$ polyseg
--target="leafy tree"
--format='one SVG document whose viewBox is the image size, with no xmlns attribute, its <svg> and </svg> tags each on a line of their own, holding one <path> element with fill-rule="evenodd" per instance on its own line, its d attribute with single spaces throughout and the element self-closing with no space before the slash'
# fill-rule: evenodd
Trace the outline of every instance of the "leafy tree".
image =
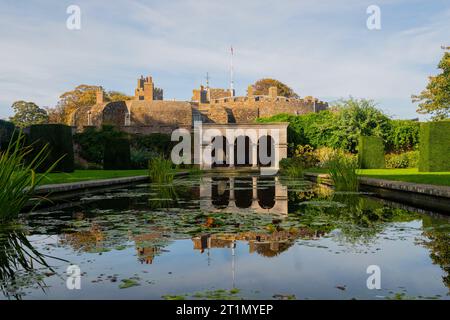
<svg viewBox="0 0 450 320">
<path fill-rule="evenodd" d="M 66 92 L 61 95 L 59 100 L 54 111 L 59 113 L 59 117 L 63 120 L 63 122 L 68 124 L 70 119 L 71 114 L 76 110 L 82 107 L 87 106 L 94 105 L 96 102 L 96 91 L 98 90 L 98 86 L 88 85 L 83 84 L 78 86 L 73 90 Z"/>
<path fill-rule="evenodd" d="M 419 140 L 419 134 L 420 124 L 418 121 L 404 120 L 391 120 L 391 129 L 387 136 L 386 143 L 386 147 L 387 151 L 392 152 L 404 152 L 414 150 L 418 146 Z"/>
<path fill-rule="evenodd" d="M 270 86 L 271 87 L 277 87 L 279 96 L 283 96 L 289 98 L 295 98 L 300 97 L 293 91 L 294 90 L 285 84 L 277 80 L 268 78 L 264 78 L 257 81 L 253 86 L 255 95 L 268 95 Z"/>
<path fill-rule="evenodd" d="M 271 117 L 257 120 L 260 122 L 283 121 L 289 122 L 288 135 L 289 150 L 291 155 L 297 144 L 309 144 L 315 148 L 323 146 L 339 149 L 355 153 L 358 140 L 359 134 L 381 136 L 386 144 L 392 131 L 391 126 L 392 121 L 381 111 L 376 108 L 374 102 L 370 100 L 349 98 L 350 99 L 341 100 L 334 104 L 332 110 L 326 110 L 316 113 L 311 113 L 297 116 L 293 115 L 281 114 Z M 410 140 L 416 141 L 412 137 Z"/>
<path fill-rule="evenodd" d="M 434 120 L 442 120 L 450 117 L 450 51 L 449 53 L 450 47 L 443 47 L 445 52 L 437 67 L 443 71 L 439 75 L 429 77 L 429 81 L 425 89 L 418 95 L 412 95 L 412 102 L 419 102 L 417 112 L 423 114 L 432 114 Z"/>
<path fill-rule="evenodd" d="M 42 124 L 48 122 L 48 116 L 46 111 L 38 106 L 32 102 L 21 101 L 17 101 L 13 103 L 12 107 L 14 110 L 14 116 L 9 119 L 17 126 L 20 127 L 26 127 L 35 124 Z"/>
<path fill-rule="evenodd" d="M 105 97 L 105 101 L 110 102 L 121 101 L 125 101 L 133 99 L 133 97 L 117 91 L 108 91 Z"/>
<path fill-rule="evenodd" d="M 82 107 L 94 105 L 96 102 L 96 93 L 100 86 L 88 85 L 83 84 L 78 86 L 73 90 L 66 92 L 61 95 L 56 107 L 48 110 L 50 117 L 50 122 L 55 123 L 69 123 L 71 114 L 76 110 Z M 132 99 L 133 97 L 127 95 L 117 91 L 110 91 L 106 92 L 102 87 L 105 102 L 123 101 Z"/>
<path fill-rule="evenodd" d="M 360 135 L 371 136 L 381 136 L 386 143 L 387 137 L 390 130 L 390 119 L 381 110 L 377 109 L 374 101 L 365 99 L 356 99 L 351 97 L 348 99 L 340 99 L 334 106 L 338 113 L 338 116 L 335 133 L 335 137 L 339 146 L 343 149 L 354 153 L 358 144 L 358 139 Z"/>
</svg>

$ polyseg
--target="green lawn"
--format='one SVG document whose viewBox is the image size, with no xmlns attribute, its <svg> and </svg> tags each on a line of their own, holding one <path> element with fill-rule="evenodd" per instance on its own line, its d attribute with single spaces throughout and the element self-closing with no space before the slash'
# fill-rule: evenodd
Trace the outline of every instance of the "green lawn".
<svg viewBox="0 0 450 320">
<path fill-rule="evenodd" d="M 359 175 L 367 177 L 380 179 L 401 181 L 418 183 L 450 186 L 450 172 L 418 172 L 418 168 L 410 168 L 406 169 L 363 169 L 359 170 Z M 325 173 L 328 171 L 325 169 L 306 169 L 307 172 Z"/>
<path fill-rule="evenodd" d="M 360 170 L 360 175 L 372 178 L 384 179 L 389 180 L 394 180 L 418 183 L 450 186 L 450 172 L 418 172 L 418 168 L 410 168 L 408 169 L 364 169 Z"/>
<path fill-rule="evenodd" d="M 80 181 L 93 180 L 107 179 L 133 176 L 148 175 L 148 169 L 143 169 L 141 170 L 76 170 L 72 173 L 51 173 L 46 176 L 43 180 L 41 184 L 50 184 L 67 183 Z"/>
</svg>

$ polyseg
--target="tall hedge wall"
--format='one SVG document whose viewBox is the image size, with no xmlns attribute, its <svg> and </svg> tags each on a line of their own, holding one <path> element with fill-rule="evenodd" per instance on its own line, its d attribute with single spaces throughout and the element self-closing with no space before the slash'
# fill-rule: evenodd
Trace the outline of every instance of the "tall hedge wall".
<svg viewBox="0 0 450 320">
<path fill-rule="evenodd" d="M 15 125 L 11 122 L 0 120 L 0 151 L 5 150 L 6 150 L 13 135 L 15 129 Z"/>
<path fill-rule="evenodd" d="M 431 172 L 450 171 L 450 121 L 438 121 L 436 122 L 431 122 L 421 123 L 420 132 L 419 140 L 420 138 L 419 149 L 420 153 L 419 162 L 419 171 L 424 172 Z"/>
<path fill-rule="evenodd" d="M 26 132 L 28 131 L 28 136 L 27 140 L 33 149 L 31 156 L 36 155 L 48 143 L 48 156 L 38 169 L 38 172 L 43 172 L 47 170 L 59 159 L 63 157 L 56 166 L 53 171 L 56 172 L 74 172 L 74 155 L 72 133 L 72 128 L 62 124 L 41 124 L 29 126 Z"/>
<path fill-rule="evenodd" d="M 384 152 L 384 148 L 383 139 L 379 137 L 373 136 L 360 136 L 358 146 L 358 159 L 360 168 L 365 169 L 376 169 L 385 167 Z"/>
<path fill-rule="evenodd" d="M 129 140 L 126 138 L 112 138 L 105 141 L 104 153 L 103 164 L 103 169 L 108 170 L 117 170 L 130 169 L 131 165 L 130 144 Z"/>
</svg>

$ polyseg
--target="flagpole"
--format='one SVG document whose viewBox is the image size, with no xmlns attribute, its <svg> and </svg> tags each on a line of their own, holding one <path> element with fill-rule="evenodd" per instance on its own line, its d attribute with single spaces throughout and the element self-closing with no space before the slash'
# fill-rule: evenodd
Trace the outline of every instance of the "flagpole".
<svg viewBox="0 0 450 320">
<path fill-rule="evenodd" d="M 230 95 L 233 96 L 234 96 L 234 86 L 233 71 L 234 73 L 233 66 L 233 59 L 234 51 L 233 53 L 233 48 L 231 45 L 231 59 L 230 76 Z"/>
</svg>

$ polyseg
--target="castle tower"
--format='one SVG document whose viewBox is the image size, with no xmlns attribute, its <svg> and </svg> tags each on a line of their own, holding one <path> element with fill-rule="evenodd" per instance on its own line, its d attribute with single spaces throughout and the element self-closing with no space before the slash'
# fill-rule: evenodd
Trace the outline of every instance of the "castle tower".
<svg viewBox="0 0 450 320">
<path fill-rule="evenodd" d="M 249 85 L 247 89 L 247 96 L 250 97 L 254 96 L 254 90 L 253 85 Z"/>
<path fill-rule="evenodd" d="M 273 98 L 277 98 L 278 94 L 277 89 L 278 88 L 274 86 L 269 88 L 269 92 L 268 92 L 270 97 Z"/>
<path fill-rule="evenodd" d="M 135 99 L 137 100 L 152 101 L 154 100 L 154 86 L 151 75 L 145 78 L 142 75 L 141 77 L 137 82 L 137 87 L 135 90 Z"/>
<path fill-rule="evenodd" d="M 97 88 L 96 93 L 96 104 L 103 104 L 104 102 L 104 94 L 103 89 L 101 86 Z"/>
</svg>

